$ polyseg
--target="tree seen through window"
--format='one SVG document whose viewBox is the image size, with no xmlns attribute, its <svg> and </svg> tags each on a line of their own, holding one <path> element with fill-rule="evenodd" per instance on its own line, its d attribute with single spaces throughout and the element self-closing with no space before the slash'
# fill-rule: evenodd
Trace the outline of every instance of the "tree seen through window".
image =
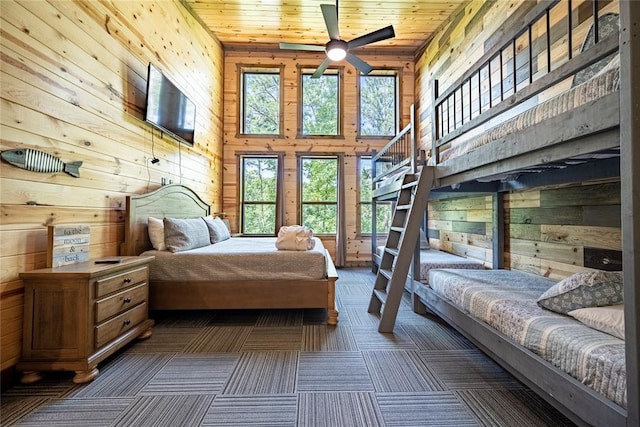
<svg viewBox="0 0 640 427">
<path fill-rule="evenodd" d="M 360 214 L 359 221 L 361 234 L 372 234 L 372 171 L 371 158 L 363 156 L 359 158 L 359 172 Z M 392 213 L 392 207 L 391 202 L 376 202 L 376 229 L 377 233 L 386 234 L 390 228 Z"/>
<path fill-rule="evenodd" d="M 242 120 L 241 133 L 246 134 L 265 135 L 280 134 L 280 78 L 279 69 L 270 72 L 266 71 L 252 72 L 249 70 L 242 72 Z"/>
<path fill-rule="evenodd" d="M 397 77 L 394 71 L 392 75 L 387 73 L 377 75 L 375 71 L 367 75 L 361 75 L 359 78 L 359 109 L 359 132 L 361 136 L 392 136 L 396 134 L 398 126 L 397 109 Z"/>
<path fill-rule="evenodd" d="M 301 168 L 301 224 L 310 228 L 317 234 L 335 234 L 337 230 L 338 173 L 338 157 L 303 157 L 300 162 Z"/>
<path fill-rule="evenodd" d="M 326 135 L 339 135 L 339 74 L 325 74 L 318 78 L 312 78 L 311 74 L 303 74 L 302 79 L 302 134 L 319 136 Z"/>
<path fill-rule="evenodd" d="M 274 234 L 276 226 L 277 178 L 278 159 L 274 157 L 247 157 L 242 158 L 241 164 L 242 170 L 242 210 L 241 214 L 242 234 Z"/>
</svg>

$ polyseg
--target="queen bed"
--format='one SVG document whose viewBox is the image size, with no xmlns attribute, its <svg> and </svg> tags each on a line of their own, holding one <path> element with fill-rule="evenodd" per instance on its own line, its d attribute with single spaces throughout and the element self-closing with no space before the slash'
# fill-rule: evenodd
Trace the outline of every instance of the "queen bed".
<svg viewBox="0 0 640 427">
<path fill-rule="evenodd" d="M 338 316 L 335 306 L 335 285 L 337 274 L 329 253 L 315 236 L 315 248 L 307 251 L 284 251 L 275 249 L 276 237 L 232 237 L 224 241 L 198 248 L 177 252 L 154 250 L 148 232 L 148 217 L 185 219 L 206 217 L 210 215 L 210 206 L 201 200 L 195 192 L 183 185 L 166 185 L 148 194 L 127 196 L 125 227 L 125 240 L 121 249 L 121 255 L 153 254 L 156 258 L 150 266 L 149 300 L 151 310 L 206 309 L 247 309 L 322 308 L 327 310 L 327 324 L 337 324 Z"/>
</svg>

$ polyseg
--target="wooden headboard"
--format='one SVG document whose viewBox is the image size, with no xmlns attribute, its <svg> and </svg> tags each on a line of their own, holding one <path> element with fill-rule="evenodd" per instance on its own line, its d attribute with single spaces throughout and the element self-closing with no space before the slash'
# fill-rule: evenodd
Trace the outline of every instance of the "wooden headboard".
<svg viewBox="0 0 640 427">
<path fill-rule="evenodd" d="M 120 250 L 120 255 L 126 256 L 137 255 L 152 248 L 147 229 L 148 217 L 152 216 L 161 219 L 165 217 L 186 218 L 206 216 L 210 214 L 210 206 L 203 201 L 196 193 L 187 187 L 179 184 L 173 184 L 164 186 L 147 194 L 126 196 L 125 239 Z"/>
</svg>

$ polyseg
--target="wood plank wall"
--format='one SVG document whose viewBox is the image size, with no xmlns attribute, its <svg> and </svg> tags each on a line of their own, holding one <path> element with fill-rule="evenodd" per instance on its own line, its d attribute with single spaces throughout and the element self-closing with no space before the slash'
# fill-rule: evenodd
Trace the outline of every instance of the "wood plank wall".
<svg viewBox="0 0 640 427">
<path fill-rule="evenodd" d="M 519 0 L 486 2 L 482 0 L 473 0 L 468 3 L 455 14 L 451 16 L 446 24 L 436 33 L 432 39 L 417 55 L 415 69 L 416 105 L 416 115 L 418 119 L 417 131 L 420 147 L 430 153 L 432 145 L 431 130 L 432 121 L 431 112 L 432 96 L 432 81 L 438 78 L 441 91 L 445 90 L 461 76 L 493 46 L 496 38 L 495 34 L 499 34 L 504 23 L 523 4 L 527 3 L 526 0 Z M 535 5 L 535 1 L 529 1 L 531 7 Z"/>
<path fill-rule="evenodd" d="M 620 181 L 606 183 L 585 183 L 559 187 L 535 189 L 507 194 L 505 198 L 505 250 L 506 254 L 505 268 L 515 269 L 559 280 L 584 269 L 622 270 L 621 255 L 622 243 Z"/>
<path fill-rule="evenodd" d="M 222 87 L 223 59 L 222 46 L 189 13 L 179 2 L 7 1 L 3 0 L 1 20 L 1 149 L 30 148 L 53 154 L 65 162 L 81 160 L 80 179 L 61 173 L 53 174 L 30 172 L 2 162 L 0 173 L 1 200 L 0 239 L 1 369 L 11 367 L 19 360 L 21 348 L 23 305 L 23 285 L 18 276 L 20 272 L 46 266 L 47 225 L 82 223 L 91 225 L 91 255 L 95 257 L 117 255 L 124 236 L 125 195 L 146 192 L 159 186 L 162 178 L 190 186 L 217 209 L 221 206 Z M 196 103 L 196 146 L 189 147 L 161 134 L 143 121 L 148 62 L 157 66 Z M 154 156 L 161 160 L 157 165 L 149 162 Z"/>
<path fill-rule="evenodd" d="M 482 262 L 486 268 L 492 268 L 493 260 L 492 240 L 493 236 L 492 222 L 493 212 L 492 196 L 481 194 L 463 198 L 452 193 L 450 197 L 444 196 L 436 200 L 430 200 L 428 204 L 428 220 L 427 224 L 429 243 L 432 248 L 438 249 Z"/>
<path fill-rule="evenodd" d="M 238 231 L 239 207 L 238 174 L 239 170 L 237 152 L 284 152 L 284 184 L 285 224 L 297 224 L 297 171 L 296 152 L 345 154 L 345 180 L 347 248 L 346 265 L 360 265 L 371 264 L 370 239 L 360 236 L 356 227 L 357 187 L 357 153 L 369 153 L 374 148 L 379 149 L 387 143 L 389 139 L 357 139 L 357 71 L 346 62 L 335 64 L 344 68 L 344 105 L 342 118 L 344 125 L 344 138 L 297 138 L 298 81 L 297 64 L 314 69 L 325 58 L 324 54 L 277 51 L 225 50 L 224 99 L 224 141 L 223 208 L 229 219 L 232 231 Z M 283 67 L 284 101 L 284 138 L 238 136 L 238 104 L 239 98 L 238 69 L 239 65 Z M 401 128 L 410 122 L 410 107 L 414 100 L 413 71 L 414 58 L 409 55 L 358 55 L 375 68 L 391 68 L 400 70 L 401 82 Z M 335 255 L 335 239 L 322 237 L 324 245 Z"/>
</svg>

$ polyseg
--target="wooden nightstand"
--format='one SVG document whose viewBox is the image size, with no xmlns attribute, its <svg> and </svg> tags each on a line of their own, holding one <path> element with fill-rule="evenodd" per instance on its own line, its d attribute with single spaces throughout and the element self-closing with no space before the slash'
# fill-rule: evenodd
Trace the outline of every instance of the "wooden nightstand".
<svg viewBox="0 0 640 427">
<path fill-rule="evenodd" d="M 22 383 L 30 383 L 41 379 L 38 371 L 67 370 L 75 371 L 74 383 L 83 383 L 93 380 L 98 373 L 97 364 L 136 338 L 144 339 L 151 336 L 154 322 L 148 318 L 148 265 L 155 257 L 126 257 L 111 257 L 121 262 L 111 264 L 97 264 L 94 260 L 60 267 L 40 269 L 19 274 L 25 285 L 25 297 L 22 359 L 16 368 L 24 373 Z"/>
</svg>

